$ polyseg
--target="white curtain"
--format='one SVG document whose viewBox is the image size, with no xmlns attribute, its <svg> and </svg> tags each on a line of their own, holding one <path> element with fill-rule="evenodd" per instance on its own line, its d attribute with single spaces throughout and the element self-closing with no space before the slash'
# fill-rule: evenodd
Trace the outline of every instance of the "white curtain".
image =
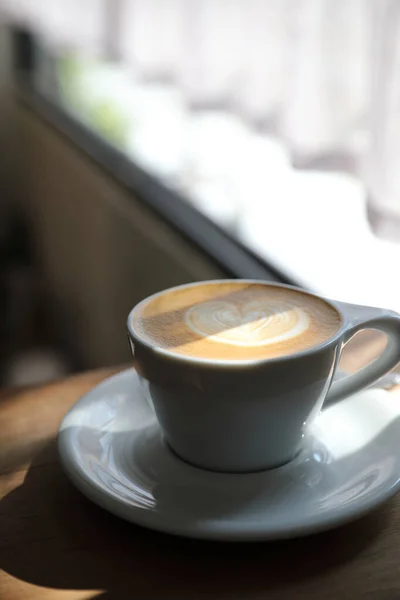
<svg viewBox="0 0 400 600">
<path fill-rule="evenodd" d="M 107 31 L 107 0 L 0 0 L 0 13 L 3 19 L 26 26 L 39 33 L 47 43 L 62 48 L 72 48 L 90 53 L 101 53 L 105 47 Z"/>
<path fill-rule="evenodd" d="M 356 144 L 363 139 L 361 131 L 366 127 L 368 93 L 367 89 L 369 73 L 368 53 L 370 44 L 369 33 L 369 3 L 364 0 L 298 0 L 294 10 L 290 11 L 290 33 L 288 86 L 285 100 L 283 130 L 283 136 L 295 155 L 307 157 L 321 154 L 357 151 Z"/>
<path fill-rule="evenodd" d="M 130 64 L 134 72 L 140 77 L 147 79 L 176 79 L 183 52 L 183 11 L 186 0 L 125 0 L 123 4 L 118 43 L 121 56 Z"/>
<path fill-rule="evenodd" d="M 292 10 L 288 0 L 245 0 L 246 8 L 241 25 L 241 35 L 244 43 L 241 49 L 243 60 L 245 64 L 244 75 L 241 87 L 237 92 L 238 98 L 238 105 L 245 116 L 256 122 L 271 121 L 275 118 L 281 104 L 285 86 L 285 79 L 287 72 L 288 27 L 288 11 Z"/>
<path fill-rule="evenodd" d="M 247 6 L 244 0 L 186 0 L 184 6 L 184 44 L 185 50 L 183 60 L 181 76 L 181 83 L 189 100 L 203 104 L 217 104 L 224 101 L 233 99 L 244 80 L 243 73 L 244 64 L 245 40 L 243 25 Z"/>
</svg>

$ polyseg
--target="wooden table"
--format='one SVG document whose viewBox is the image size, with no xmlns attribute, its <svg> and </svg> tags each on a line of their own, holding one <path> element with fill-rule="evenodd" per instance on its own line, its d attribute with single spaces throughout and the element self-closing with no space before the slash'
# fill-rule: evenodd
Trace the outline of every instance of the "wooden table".
<svg viewBox="0 0 400 600">
<path fill-rule="evenodd" d="M 379 510 L 354 523 L 330 532 L 292 541 L 254 544 L 229 544 L 191 541 L 151 532 L 127 523 L 98 508 L 76 491 L 61 469 L 56 451 L 56 435 L 60 420 L 81 395 L 114 371 L 105 370 L 72 377 L 64 381 L 36 388 L 4 391 L 0 398 L 0 569 L 0 600 L 49 599 L 53 600 L 93 598 L 150 600 L 160 598 L 190 600 L 204 599 L 271 600 L 400 600 L 400 495 Z M 364 334 L 353 343 L 344 362 L 348 369 L 356 368 L 376 353 L 382 340 Z M 400 387 L 392 390 L 393 401 L 400 401 Z"/>
</svg>

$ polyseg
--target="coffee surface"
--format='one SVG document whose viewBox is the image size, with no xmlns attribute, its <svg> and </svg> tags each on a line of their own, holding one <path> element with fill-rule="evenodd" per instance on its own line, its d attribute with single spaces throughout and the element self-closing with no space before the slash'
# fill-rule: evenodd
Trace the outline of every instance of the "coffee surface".
<svg viewBox="0 0 400 600">
<path fill-rule="evenodd" d="M 340 327 L 341 317 L 335 309 L 323 300 L 303 292 L 261 283 L 221 281 L 215 283 L 204 283 L 165 291 L 143 302 L 134 312 L 132 324 L 138 336 L 148 343 L 173 353 L 190 357 L 217 360 L 247 360 L 279 357 L 301 351 L 320 344 L 332 337 Z"/>
</svg>

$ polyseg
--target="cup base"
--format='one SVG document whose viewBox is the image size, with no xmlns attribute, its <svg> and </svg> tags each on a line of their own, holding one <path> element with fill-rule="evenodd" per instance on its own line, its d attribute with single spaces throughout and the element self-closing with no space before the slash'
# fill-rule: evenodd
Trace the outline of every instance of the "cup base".
<svg viewBox="0 0 400 600">
<path fill-rule="evenodd" d="M 190 466 L 202 470 L 222 474 L 229 474 L 233 475 L 261 473 L 267 471 L 278 469 L 292 462 L 301 452 L 301 448 L 296 451 L 293 456 L 283 461 L 266 466 L 260 466 L 253 469 L 245 468 L 226 468 L 228 467 L 220 468 L 208 465 L 206 465 L 200 461 L 189 459 L 186 458 L 174 449 L 172 445 L 168 442 L 163 435 L 163 442 L 167 448 L 175 457 Z"/>
</svg>

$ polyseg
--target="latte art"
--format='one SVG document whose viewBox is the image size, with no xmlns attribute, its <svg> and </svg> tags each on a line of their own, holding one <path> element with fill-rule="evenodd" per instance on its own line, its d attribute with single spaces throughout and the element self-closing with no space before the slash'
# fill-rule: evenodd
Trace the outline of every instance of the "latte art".
<svg viewBox="0 0 400 600">
<path fill-rule="evenodd" d="M 333 306 L 321 299 L 296 289 L 259 282 L 238 281 L 207 282 L 173 288 L 149 298 L 140 304 L 134 311 L 132 325 L 139 338 L 155 349 L 176 355 L 215 361 L 247 361 L 273 358 L 299 352 L 325 342 L 337 332 L 341 323 L 341 317 Z"/>
<path fill-rule="evenodd" d="M 222 301 L 214 301 L 196 305 L 188 310 L 185 317 L 187 325 L 194 333 L 218 342 L 247 347 L 269 345 L 288 340 L 302 334 L 309 327 L 309 319 L 307 313 L 300 308 L 286 303 L 275 304 L 267 301 L 256 301 L 250 302 L 241 307 Z"/>
</svg>

